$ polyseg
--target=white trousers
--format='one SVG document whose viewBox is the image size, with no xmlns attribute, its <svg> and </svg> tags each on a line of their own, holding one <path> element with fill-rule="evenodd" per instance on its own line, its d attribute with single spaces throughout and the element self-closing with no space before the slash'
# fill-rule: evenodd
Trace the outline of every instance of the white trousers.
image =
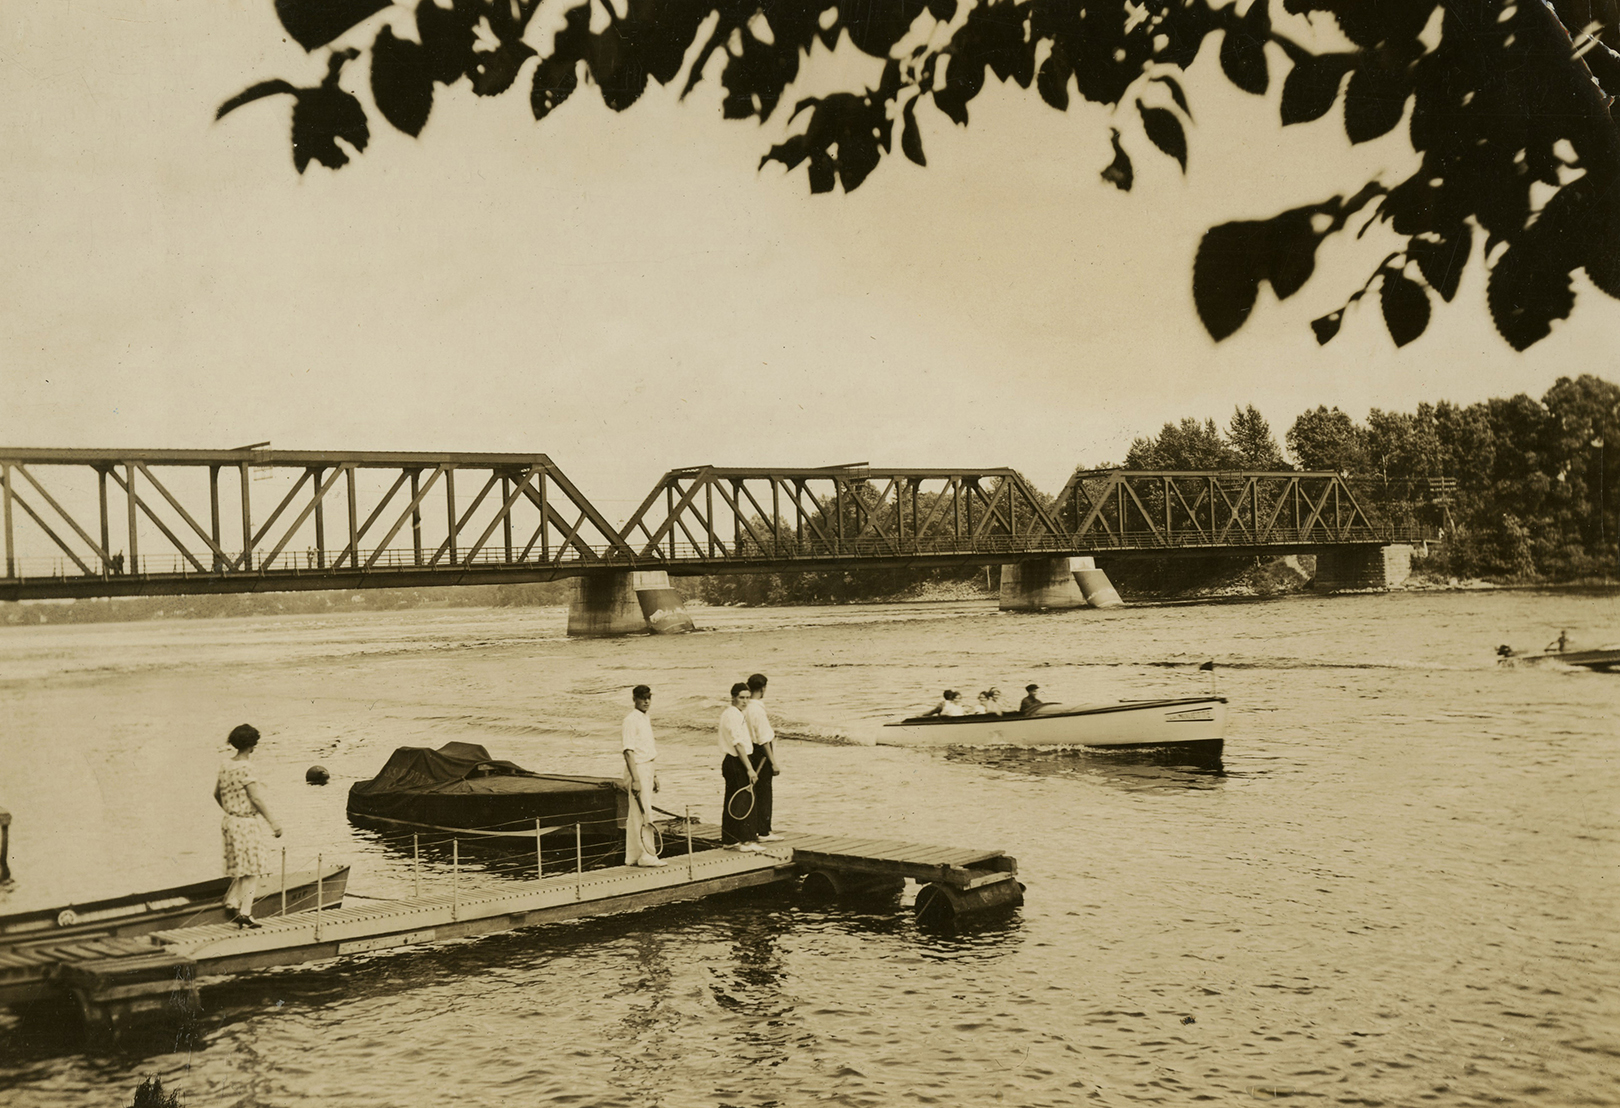
<svg viewBox="0 0 1620 1108">
<path fill-rule="evenodd" d="M 646 821 L 641 806 L 646 805 L 647 815 L 651 814 L 656 777 L 654 767 L 649 763 L 637 763 L 635 767 L 636 778 L 633 789 L 629 767 L 627 766 L 624 782 L 630 793 L 625 825 L 625 865 L 636 865 L 646 852 L 642 842 L 642 829 Z M 634 789 L 639 789 L 641 796 L 639 802 Z"/>
</svg>

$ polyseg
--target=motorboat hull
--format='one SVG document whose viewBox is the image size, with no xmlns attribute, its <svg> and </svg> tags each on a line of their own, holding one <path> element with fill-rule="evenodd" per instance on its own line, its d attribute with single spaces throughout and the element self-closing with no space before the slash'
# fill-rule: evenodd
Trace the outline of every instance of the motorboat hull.
<svg viewBox="0 0 1620 1108">
<path fill-rule="evenodd" d="M 377 778 L 351 786 L 346 812 L 353 823 L 387 832 L 417 831 L 487 839 L 494 844 L 505 837 L 532 842 L 537 830 L 551 832 L 578 827 L 581 838 L 594 841 L 621 838 L 627 806 L 626 788 L 616 779 L 537 773 L 492 757 L 481 745 L 451 742 L 435 750 L 416 747 L 397 748 Z"/>
<path fill-rule="evenodd" d="M 1019 714 L 918 717 L 885 725 L 878 742 L 885 745 L 1062 747 L 1122 750 L 1168 747 L 1193 748 L 1202 755 L 1219 754 L 1224 742 L 1226 698 L 1210 696 L 1139 701 L 1077 707 L 1047 705 L 1028 715 Z"/>
</svg>

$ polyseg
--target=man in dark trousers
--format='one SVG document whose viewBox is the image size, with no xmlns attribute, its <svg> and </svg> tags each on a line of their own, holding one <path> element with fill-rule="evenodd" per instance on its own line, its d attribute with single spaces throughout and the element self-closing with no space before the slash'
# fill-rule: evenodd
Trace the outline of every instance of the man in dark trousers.
<svg viewBox="0 0 1620 1108">
<path fill-rule="evenodd" d="M 757 844 L 753 810 L 740 819 L 732 815 L 732 801 L 734 796 L 748 786 L 758 784 L 758 775 L 752 764 L 753 745 L 743 711 L 749 700 L 748 686 L 744 681 L 732 685 L 730 703 L 721 714 L 718 727 L 719 746 L 723 755 L 722 770 L 725 785 L 722 815 L 722 842 L 741 851 L 758 852 L 764 849 Z"/>
<path fill-rule="evenodd" d="M 760 842 L 780 841 L 782 837 L 772 831 L 773 791 L 773 777 L 780 773 L 774 746 L 775 735 L 763 703 L 768 680 L 764 674 L 756 673 L 748 678 L 747 685 L 750 692 L 750 698 L 744 712 L 754 746 L 752 764 L 758 776 L 756 791 L 755 824 Z"/>
</svg>

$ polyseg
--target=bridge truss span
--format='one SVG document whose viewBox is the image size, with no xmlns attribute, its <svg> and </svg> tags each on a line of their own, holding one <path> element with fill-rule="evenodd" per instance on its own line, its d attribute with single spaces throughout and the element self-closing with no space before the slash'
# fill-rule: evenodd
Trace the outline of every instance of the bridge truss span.
<svg viewBox="0 0 1620 1108">
<path fill-rule="evenodd" d="M 0 449 L 0 523 L 4 532 L 5 576 L 0 582 L 0 599 L 389 587 L 549 580 L 613 562 L 629 553 L 613 528 L 546 455 L 287 451 L 251 447 L 233 450 L 118 450 Z"/>
<path fill-rule="evenodd" d="M 831 568 L 855 563 L 892 565 L 969 564 L 1044 551 L 1063 554 L 1071 544 L 1046 506 L 1048 502 L 1015 469 L 884 469 L 855 465 L 823 468 L 735 469 L 707 466 L 669 471 L 656 485 L 620 532 L 639 563 L 688 574 Z"/>
<path fill-rule="evenodd" d="M 1087 553 L 1213 553 L 1315 548 L 1322 545 L 1377 544 L 1404 538 L 1372 520 L 1340 473 L 1303 471 L 1146 471 L 1110 469 L 1075 472 L 1056 498 L 1055 513 L 1063 527 Z"/>
</svg>

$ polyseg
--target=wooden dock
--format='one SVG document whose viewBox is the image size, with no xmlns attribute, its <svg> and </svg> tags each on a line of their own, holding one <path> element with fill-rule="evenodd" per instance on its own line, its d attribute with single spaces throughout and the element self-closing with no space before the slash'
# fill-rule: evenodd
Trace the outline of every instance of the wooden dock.
<svg viewBox="0 0 1620 1108">
<path fill-rule="evenodd" d="M 842 836 L 790 833 L 756 853 L 718 847 L 719 827 L 692 825 L 692 851 L 682 842 L 667 842 L 664 867 L 621 866 L 548 875 L 531 881 L 466 889 L 440 876 L 432 893 L 267 919 L 257 930 L 216 923 L 52 946 L 48 979 L 77 1002 L 93 1040 L 114 1042 L 126 1027 L 156 1012 L 189 1017 L 200 1011 L 199 980 L 344 957 L 706 897 L 743 888 L 799 881 L 808 896 L 896 894 L 908 878 L 922 885 L 915 904 L 920 922 L 942 923 L 973 912 L 1023 902 L 1014 859 L 999 851 L 972 850 Z M 0 972 L 30 951 L 0 948 Z"/>
</svg>

